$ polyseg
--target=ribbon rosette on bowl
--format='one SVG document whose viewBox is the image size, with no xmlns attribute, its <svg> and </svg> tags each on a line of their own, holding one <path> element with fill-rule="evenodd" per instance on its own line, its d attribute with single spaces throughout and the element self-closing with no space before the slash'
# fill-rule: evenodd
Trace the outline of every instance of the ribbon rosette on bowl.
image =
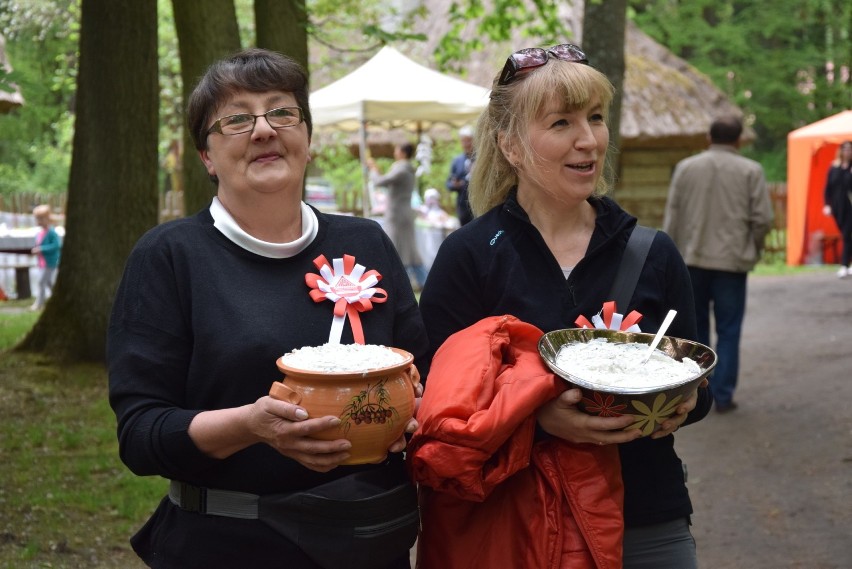
<svg viewBox="0 0 852 569">
<path fill-rule="evenodd" d="M 328 343 L 339 344 L 341 339 L 344 324 L 348 315 L 356 344 L 366 344 L 361 323 L 360 313 L 370 311 L 375 303 L 384 303 L 387 299 L 386 290 L 375 286 L 382 277 L 376 270 L 368 270 L 362 265 L 355 263 L 355 256 L 345 255 L 341 258 L 335 258 L 330 265 L 325 256 L 320 255 L 313 261 L 320 273 L 306 273 L 306 283 L 311 289 L 309 293 L 312 299 L 317 303 L 329 300 L 334 303 L 334 315 L 330 332 Z"/>
</svg>

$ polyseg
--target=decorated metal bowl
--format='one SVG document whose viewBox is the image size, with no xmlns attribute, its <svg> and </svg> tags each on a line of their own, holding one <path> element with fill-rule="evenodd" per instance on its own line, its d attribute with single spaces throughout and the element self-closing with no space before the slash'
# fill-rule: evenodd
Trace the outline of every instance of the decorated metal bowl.
<svg viewBox="0 0 852 569">
<path fill-rule="evenodd" d="M 688 357 L 698 365 L 698 371 L 688 377 L 665 383 L 636 386 L 625 385 L 619 386 L 610 385 L 596 377 L 581 377 L 560 367 L 559 353 L 563 346 L 579 342 L 586 343 L 602 339 L 610 343 L 621 344 L 633 343 L 650 345 L 654 338 L 654 334 L 625 332 L 605 329 L 574 328 L 551 331 L 542 336 L 538 345 L 539 351 L 546 364 L 553 372 L 581 390 L 582 398 L 578 405 L 581 410 L 594 416 L 615 417 L 630 414 L 637 420 L 628 429 L 639 428 L 645 436 L 659 430 L 662 421 L 673 414 L 679 404 L 710 374 L 717 362 L 717 354 L 710 348 L 700 343 L 670 336 L 663 336 L 657 349 L 679 362 Z"/>
</svg>

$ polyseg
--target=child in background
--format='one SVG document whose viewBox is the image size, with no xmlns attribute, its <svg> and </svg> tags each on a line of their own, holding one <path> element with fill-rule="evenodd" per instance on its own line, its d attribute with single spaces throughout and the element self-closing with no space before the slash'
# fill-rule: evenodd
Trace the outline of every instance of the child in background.
<svg viewBox="0 0 852 569">
<path fill-rule="evenodd" d="M 30 310 L 40 310 L 51 293 L 60 257 L 61 243 L 59 236 L 52 225 L 50 208 L 47 204 L 34 207 L 33 212 L 37 225 L 42 228 L 36 237 L 36 246 L 32 248 L 32 253 L 38 257 L 38 264 L 40 271 L 37 286 L 37 297 Z"/>
</svg>

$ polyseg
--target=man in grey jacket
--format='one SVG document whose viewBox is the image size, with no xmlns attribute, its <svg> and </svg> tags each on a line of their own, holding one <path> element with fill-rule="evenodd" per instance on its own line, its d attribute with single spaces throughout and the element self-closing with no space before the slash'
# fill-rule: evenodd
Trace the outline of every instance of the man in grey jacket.
<svg viewBox="0 0 852 569">
<path fill-rule="evenodd" d="M 759 163 L 741 156 L 738 149 L 743 128 L 739 118 L 723 117 L 713 121 L 709 130 L 710 147 L 705 151 L 683 160 L 676 165 L 669 190 L 663 226 L 663 230 L 671 236 L 689 268 L 696 306 L 699 341 L 710 346 L 710 315 L 711 305 L 715 324 L 718 362 L 709 383 L 719 412 L 728 412 L 738 407 L 733 398 L 737 382 L 741 331 L 746 305 L 746 274 L 755 267 L 762 253 L 765 237 L 772 225 L 773 211 L 763 169 Z"/>
</svg>

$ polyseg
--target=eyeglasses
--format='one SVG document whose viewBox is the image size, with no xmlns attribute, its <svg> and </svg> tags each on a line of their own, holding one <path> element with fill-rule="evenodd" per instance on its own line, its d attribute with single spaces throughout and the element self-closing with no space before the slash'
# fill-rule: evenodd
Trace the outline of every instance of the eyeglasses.
<svg viewBox="0 0 852 569">
<path fill-rule="evenodd" d="M 512 81 L 520 74 L 545 65 L 551 56 L 555 59 L 576 63 L 589 64 L 586 54 L 578 46 L 571 44 L 561 44 L 547 48 L 526 48 L 513 53 L 507 60 L 498 80 L 498 85 L 506 85 Z"/>
<path fill-rule="evenodd" d="M 226 135 L 235 135 L 253 131 L 257 118 L 264 116 L 272 129 L 279 129 L 296 126 L 304 121 L 302 109 L 298 107 L 278 107 L 259 115 L 247 114 L 249 113 L 231 115 L 219 118 L 207 131 L 207 135 L 214 132 Z"/>
</svg>

